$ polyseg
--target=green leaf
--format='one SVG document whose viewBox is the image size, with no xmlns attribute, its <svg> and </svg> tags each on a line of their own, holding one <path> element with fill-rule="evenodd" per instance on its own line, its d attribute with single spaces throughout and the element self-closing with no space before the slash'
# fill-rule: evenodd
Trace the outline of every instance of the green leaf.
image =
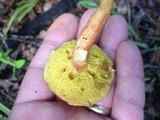
<svg viewBox="0 0 160 120">
<path fill-rule="evenodd" d="M 18 69 L 22 68 L 25 63 L 25 60 L 23 59 L 19 59 L 21 60 L 17 60 L 15 63 L 15 67 Z"/>
<path fill-rule="evenodd" d="M 0 57 L 0 61 L 4 63 L 5 64 L 9 65 L 13 67 L 15 66 L 15 64 L 13 60 L 11 60 L 4 58 Z"/>
<path fill-rule="evenodd" d="M 3 57 L 5 58 L 11 53 L 12 49 L 8 49 L 5 53 L 4 51 Z"/>
<path fill-rule="evenodd" d="M 7 120 L 7 118 L 1 117 L 0 116 L 0 120 Z"/>
<path fill-rule="evenodd" d="M 97 6 L 97 4 L 95 2 L 91 1 L 81 0 L 83 1 L 79 1 L 78 3 L 83 6 L 83 7 L 88 9 L 91 8 L 96 8 Z"/>
<path fill-rule="evenodd" d="M 0 103 L 0 112 L 1 110 L 4 114 L 9 115 L 11 111 L 9 108 L 4 105 L 5 104 Z"/>
</svg>

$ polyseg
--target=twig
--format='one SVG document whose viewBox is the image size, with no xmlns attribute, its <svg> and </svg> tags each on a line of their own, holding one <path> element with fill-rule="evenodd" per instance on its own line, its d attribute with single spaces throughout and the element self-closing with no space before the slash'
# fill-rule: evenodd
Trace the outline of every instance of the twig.
<svg viewBox="0 0 160 120">
<path fill-rule="evenodd" d="M 35 42 L 35 39 L 31 36 L 24 36 L 14 35 L 10 35 L 9 38 L 9 40 L 11 40 L 25 43 L 34 45 L 38 47 L 40 46 L 40 43 Z M 33 39 L 34 39 L 34 41 L 29 41 Z"/>
<path fill-rule="evenodd" d="M 1 95 L 2 94 L 11 101 L 14 102 L 14 99 L 9 96 L 9 95 L 4 92 L 0 90 Z"/>
<path fill-rule="evenodd" d="M 130 26 L 131 22 L 131 11 L 130 2 L 131 1 L 127 0 L 126 1 L 128 12 L 127 16 L 128 18 L 128 23 Z"/>
<path fill-rule="evenodd" d="M 147 16 L 151 23 L 152 23 L 157 26 L 160 26 L 160 22 L 159 21 L 155 21 L 149 14 L 148 16 L 148 12 L 147 14 L 145 10 L 144 12 L 144 10 L 140 5 L 136 4 L 136 5 L 139 9 L 143 11 L 146 16 L 146 18 Z"/>
</svg>

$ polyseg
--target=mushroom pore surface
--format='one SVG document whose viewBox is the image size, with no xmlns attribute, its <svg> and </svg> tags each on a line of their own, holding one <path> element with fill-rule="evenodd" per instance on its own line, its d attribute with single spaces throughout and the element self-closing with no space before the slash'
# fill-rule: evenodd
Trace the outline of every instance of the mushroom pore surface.
<svg viewBox="0 0 160 120">
<path fill-rule="evenodd" d="M 91 106 L 95 104 L 101 100 L 108 94 L 110 87 L 114 74 L 112 66 L 112 61 L 108 57 L 97 45 L 93 45 L 89 51 L 88 57 L 87 60 L 87 65 L 83 71 L 79 72 L 73 67 L 72 62 L 72 58 L 74 47 L 77 41 L 73 40 L 65 43 L 56 50 L 51 53 L 50 58 L 45 67 L 44 74 L 44 78 L 48 85 L 51 91 L 52 91 L 59 97 L 63 100 L 67 102 L 68 104 L 76 106 Z"/>
</svg>

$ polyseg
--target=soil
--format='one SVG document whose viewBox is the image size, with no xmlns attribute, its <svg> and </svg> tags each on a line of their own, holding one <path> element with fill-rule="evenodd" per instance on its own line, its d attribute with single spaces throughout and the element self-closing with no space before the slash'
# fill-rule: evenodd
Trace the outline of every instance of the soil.
<svg viewBox="0 0 160 120">
<path fill-rule="evenodd" d="M 47 19 L 42 24 L 43 28 L 36 28 L 37 31 L 32 32 L 28 34 L 26 33 L 22 35 L 19 34 L 22 28 L 29 29 L 29 28 L 24 28 L 28 25 L 40 16 L 43 16 L 46 11 L 52 9 L 52 7 L 56 7 L 60 2 L 65 1 L 65 2 L 69 0 L 43 0 L 39 1 L 35 8 L 31 10 L 29 14 L 20 22 L 14 22 L 9 32 L 6 37 L 5 41 L 2 41 L 6 28 L 8 22 L 14 11 L 17 9 L 16 3 L 20 2 L 22 0 L 0 0 L 0 36 L 1 50 L 5 51 L 12 48 L 12 52 L 7 56 L 7 59 L 11 59 L 15 60 L 22 59 L 26 60 L 25 65 L 20 69 L 16 71 L 16 78 L 13 77 L 12 67 L 1 62 L 0 63 L 0 102 L 11 109 L 12 107 L 21 83 L 28 66 L 34 56 L 42 41 L 50 24 L 61 14 L 65 12 L 69 12 L 75 14 L 79 19 L 86 9 L 77 3 L 69 3 L 70 7 L 64 9 L 57 7 L 56 10 L 58 10 L 57 15 Z M 129 33 L 129 40 L 136 42 L 136 43 L 141 51 L 143 58 L 144 63 L 145 79 L 145 83 L 146 99 L 144 111 L 145 116 L 145 120 L 159 120 L 160 118 L 160 57 L 160 6 L 160 0 L 131 0 L 133 1 L 127 0 L 116 0 L 113 14 L 118 14 L 123 16 L 127 21 L 129 26 L 133 28 Z M 5 116 L 1 111 L 0 112 L 0 116 Z M 37 22 L 40 22 L 39 19 L 37 19 Z"/>
</svg>

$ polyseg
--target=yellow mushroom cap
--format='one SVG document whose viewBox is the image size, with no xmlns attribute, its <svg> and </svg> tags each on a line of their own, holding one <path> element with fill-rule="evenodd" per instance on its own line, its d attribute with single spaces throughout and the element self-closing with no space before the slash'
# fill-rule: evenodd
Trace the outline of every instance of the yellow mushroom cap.
<svg viewBox="0 0 160 120">
<path fill-rule="evenodd" d="M 45 80 L 48 84 L 51 91 L 52 91 L 59 97 L 68 103 L 68 104 L 76 106 L 90 106 L 97 103 L 105 97 L 109 91 L 110 87 L 114 74 L 114 72 L 112 68 L 112 61 L 108 57 L 97 45 L 93 45 L 90 50 L 88 56 L 87 61 L 87 65 L 83 71 L 82 72 L 78 72 L 72 65 L 72 58 L 74 47 L 77 41 L 73 40 L 63 44 L 63 45 L 56 50 L 51 53 L 50 59 L 47 63 L 45 67 L 44 74 L 44 78 Z"/>
</svg>

